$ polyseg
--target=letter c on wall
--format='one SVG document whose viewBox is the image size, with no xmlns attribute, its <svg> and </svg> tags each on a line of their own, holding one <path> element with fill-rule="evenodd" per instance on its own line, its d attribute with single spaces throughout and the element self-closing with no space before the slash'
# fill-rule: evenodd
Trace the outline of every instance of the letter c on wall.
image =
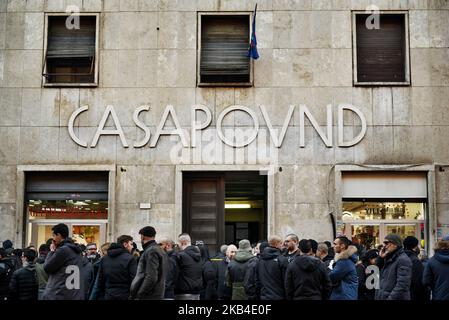
<svg viewBox="0 0 449 320">
<path fill-rule="evenodd" d="M 76 119 L 82 112 L 87 111 L 89 107 L 87 106 L 83 106 L 73 112 L 69 120 L 68 127 L 69 134 L 72 140 L 79 145 L 83 147 L 87 148 L 88 146 L 87 142 L 80 140 L 75 134 L 73 129 L 74 123 Z"/>
</svg>

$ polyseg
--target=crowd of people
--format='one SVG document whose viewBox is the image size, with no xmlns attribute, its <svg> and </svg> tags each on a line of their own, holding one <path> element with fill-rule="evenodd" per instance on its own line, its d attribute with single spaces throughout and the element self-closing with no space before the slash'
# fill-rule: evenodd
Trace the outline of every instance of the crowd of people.
<svg viewBox="0 0 449 320">
<path fill-rule="evenodd" d="M 14 249 L 11 240 L 3 241 L 3 246 L 0 250 L 0 300 L 219 300 L 449 300 L 449 235 L 437 242 L 433 258 L 421 259 L 419 241 L 413 237 L 402 238 L 396 234 L 388 234 L 379 248 L 367 250 L 344 236 L 337 237 L 332 243 L 328 242 L 319 243 L 312 239 L 299 239 L 297 235 L 291 233 L 284 238 L 272 234 L 268 240 L 251 245 L 250 240 L 242 240 L 237 244 L 222 245 L 217 254 L 211 257 L 207 246 L 203 241 L 192 242 L 188 233 L 179 234 L 176 244 L 172 239 L 162 238 L 156 243 L 156 230 L 148 225 L 139 231 L 142 249 L 138 250 L 133 238 L 128 235 L 120 235 L 114 243 L 105 243 L 98 249 L 96 244 L 80 245 L 70 240 L 68 226 L 61 223 L 52 227 L 53 237 L 37 249 L 32 246 L 22 249 Z"/>
</svg>

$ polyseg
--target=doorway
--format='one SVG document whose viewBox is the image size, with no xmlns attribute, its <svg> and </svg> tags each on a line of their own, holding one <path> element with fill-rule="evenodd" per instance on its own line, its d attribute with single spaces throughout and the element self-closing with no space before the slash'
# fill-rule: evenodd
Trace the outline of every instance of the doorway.
<svg viewBox="0 0 449 320">
<path fill-rule="evenodd" d="M 267 175 L 261 175 L 259 171 L 232 171 L 228 172 L 183 172 L 183 222 L 182 231 L 190 234 L 193 244 L 197 241 L 203 241 L 208 247 L 211 254 L 216 254 L 221 244 L 232 244 L 238 245 L 239 240 L 246 239 L 253 243 L 267 237 Z"/>
</svg>

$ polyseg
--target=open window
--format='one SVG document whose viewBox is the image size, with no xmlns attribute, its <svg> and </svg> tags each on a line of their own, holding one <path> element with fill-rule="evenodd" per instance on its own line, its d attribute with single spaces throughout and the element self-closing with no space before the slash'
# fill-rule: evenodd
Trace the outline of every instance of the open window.
<svg viewBox="0 0 449 320">
<path fill-rule="evenodd" d="M 250 14 L 199 14 L 199 26 L 198 64 L 199 68 L 198 73 L 198 86 L 252 86 L 251 67 L 251 62 L 248 56 L 248 52 L 250 37 Z"/>
<path fill-rule="evenodd" d="M 369 14 L 355 12 L 353 16 L 353 21 L 354 79 L 354 85 L 410 85 L 408 27 L 408 16 L 406 12 L 379 12 L 378 19 Z M 375 22 L 375 20 L 379 22 L 377 26 Z"/>
<path fill-rule="evenodd" d="M 89 14 L 79 16 L 79 27 L 70 23 L 66 24 L 68 15 L 46 15 L 46 43 L 45 58 L 43 66 L 43 78 L 45 86 L 96 86 L 98 82 L 98 21 L 98 14 Z"/>
</svg>

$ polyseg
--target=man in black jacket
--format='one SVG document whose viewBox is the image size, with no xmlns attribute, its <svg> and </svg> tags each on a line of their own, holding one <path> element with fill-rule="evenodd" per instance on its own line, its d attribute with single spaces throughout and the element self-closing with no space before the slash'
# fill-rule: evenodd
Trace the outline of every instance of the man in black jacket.
<svg viewBox="0 0 449 320">
<path fill-rule="evenodd" d="M 298 256 L 290 263 L 288 265 L 285 277 L 285 282 L 286 298 L 289 300 L 326 300 L 329 298 L 332 286 L 330 279 L 323 262 L 318 258 L 309 255 L 312 249 L 311 242 L 304 239 L 299 242 L 300 255 Z"/>
<path fill-rule="evenodd" d="M 185 233 L 178 236 L 179 246 L 180 250 L 177 255 L 177 264 L 179 272 L 175 287 L 175 300 L 199 300 L 203 282 L 202 274 L 201 255 L 199 248 L 191 245 L 191 239 L 189 235 Z"/>
<path fill-rule="evenodd" d="M 164 300 L 174 300 L 175 296 L 174 292 L 175 282 L 177 278 L 178 274 L 177 262 L 176 257 L 176 251 L 174 250 L 175 244 L 170 238 L 164 238 L 159 241 L 159 244 L 166 253 L 168 257 L 168 267 L 166 279 L 165 284 L 165 289 Z"/>
<path fill-rule="evenodd" d="M 131 254 L 133 239 L 130 235 L 123 235 L 117 238 L 117 243 L 112 243 L 107 251 L 107 255 L 102 258 L 98 272 L 98 286 L 100 292 L 104 293 L 105 300 L 128 300 L 130 293 L 130 286 L 136 274 L 137 266 L 136 260 L 134 258 Z"/>
<path fill-rule="evenodd" d="M 35 263 L 34 262 L 36 258 L 36 251 L 29 249 L 24 249 L 22 256 L 23 267 L 15 271 L 12 276 L 11 281 L 9 285 L 10 295 L 11 300 L 38 300 L 38 286 Z"/>
<path fill-rule="evenodd" d="M 257 263 L 256 272 L 257 290 L 260 294 L 260 300 L 281 300 L 285 299 L 284 279 L 289 259 L 281 254 L 281 249 L 283 242 L 279 236 L 273 235 L 268 239 L 269 246 L 263 249 L 260 255 L 260 258 Z"/>
<path fill-rule="evenodd" d="M 168 267 L 167 255 L 155 241 L 156 231 L 152 226 L 148 226 L 141 229 L 139 233 L 141 236 L 143 251 L 140 257 L 135 278 L 132 282 L 130 292 L 130 299 L 149 300 L 161 300 L 164 298 L 166 274 Z"/>
<path fill-rule="evenodd" d="M 416 300 L 423 301 L 430 300 L 430 294 L 427 289 L 423 284 L 422 279 L 424 271 L 424 267 L 422 263 L 418 257 L 419 252 L 418 243 L 419 243 L 418 239 L 412 236 L 409 236 L 404 239 L 403 244 L 405 254 L 408 256 L 412 263 L 412 270 L 410 290 L 410 296 L 411 300 Z"/>
</svg>

